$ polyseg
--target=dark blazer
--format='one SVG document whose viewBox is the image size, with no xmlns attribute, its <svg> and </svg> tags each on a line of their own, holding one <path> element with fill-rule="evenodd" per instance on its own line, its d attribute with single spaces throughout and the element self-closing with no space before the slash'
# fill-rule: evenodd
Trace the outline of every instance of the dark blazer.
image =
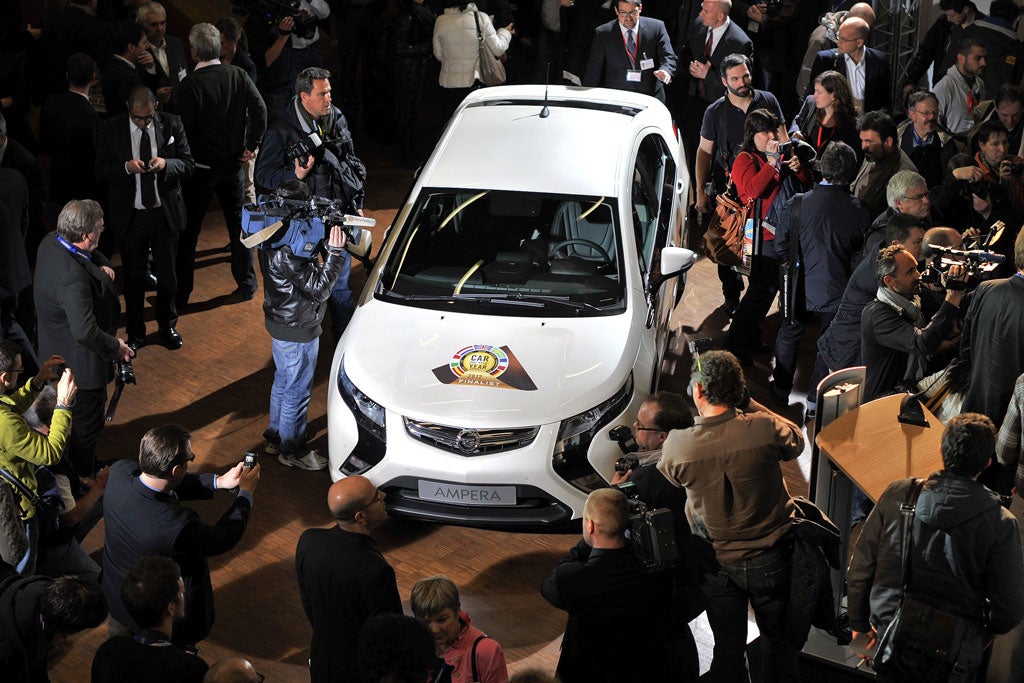
<svg viewBox="0 0 1024 683">
<path fill-rule="evenodd" d="M 1006 279 L 991 280 L 978 286 L 973 295 L 965 318 L 961 340 L 961 358 L 970 361 L 970 386 L 964 397 L 964 412 L 978 412 L 989 416 L 998 428 L 1002 421 L 1011 398 L 1016 379 L 1024 370 L 1024 316 L 1020 315 L 1024 307 L 1024 279 L 1015 275 Z"/>
<path fill-rule="evenodd" d="M 77 93 L 67 91 L 50 96 L 43 108 L 41 132 L 42 143 L 50 158 L 50 199 L 55 204 L 60 207 L 69 200 L 96 197 L 96 184 L 94 174 L 81 172 L 81 169 L 94 168 L 96 139 L 100 121 L 89 100 Z"/>
<path fill-rule="evenodd" d="M 174 101 L 173 97 L 182 79 L 180 76 L 187 66 L 186 54 L 184 44 L 179 38 L 169 35 L 165 35 L 165 42 L 169 74 L 163 70 L 158 60 L 154 59 L 155 74 L 149 74 L 143 68 L 139 67 L 140 74 L 155 91 L 160 88 L 169 86 L 172 90 L 172 99 L 160 106 L 166 112 L 173 112 Z"/>
<path fill-rule="evenodd" d="M 133 158 L 128 113 L 126 112 L 104 122 L 101 126 L 97 145 L 96 176 L 108 186 L 108 224 L 118 238 L 122 237 L 130 221 L 136 189 L 136 175 L 125 172 L 125 163 Z M 157 111 L 153 123 L 156 139 L 157 155 L 166 160 L 166 168 L 158 174 L 157 187 L 166 223 L 172 233 L 177 234 L 183 230 L 186 216 L 180 183 L 181 179 L 192 174 L 194 163 L 181 120 L 178 116 Z"/>
<path fill-rule="evenodd" d="M 645 573 L 639 562 L 629 549 L 593 549 L 581 540 L 542 583 L 541 593 L 550 604 L 569 613 L 556 674 L 562 681 L 684 681 L 678 669 L 686 664 L 670 653 L 668 646 L 686 626 L 674 612 L 672 602 L 672 577 L 668 572 Z M 621 656 L 620 649 L 624 638 L 628 638 L 638 624 L 643 624 L 643 637 L 629 639 L 629 656 Z"/>
<path fill-rule="evenodd" d="M 308 529 L 301 536 L 296 547 L 296 572 L 301 600 L 313 630 L 310 654 L 310 673 L 312 683 L 325 683 L 354 680 L 353 671 L 360 628 L 370 616 L 387 613 L 402 614 L 402 608 L 394 571 L 383 556 L 376 541 L 369 535 L 346 531 L 336 526 L 329 529 Z"/>
<path fill-rule="evenodd" d="M 129 94 L 136 86 L 146 84 L 137 69 L 118 56 L 112 56 L 101 71 L 101 85 L 108 118 L 127 112 L 126 102 Z"/>
<path fill-rule="evenodd" d="M 640 16 L 636 27 L 638 52 L 636 69 L 640 68 L 639 61 L 646 58 L 654 60 L 654 68 L 643 70 L 640 82 L 626 81 L 626 72 L 632 68 L 624 46 L 618 20 L 613 20 L 596 28 L 583 81 L 585 87 L 603 87 L 633 91 L 656 97 L 663 102 L 666 98 L 664 84 L 653 75 L 659 69 L 674 75 L 676 67 L 676 57 L 664 23 L 658 20 Z"/>
<path fill-rule="evenodd" d="M 864 111 L 892 110 L 889 55 L 875 48 L 865 47 L 865 88 Z M 814 79 L 820 74 L 829 70 L 834 70 L 846 77 L 846 62 L 842 55 L 839 56 L 837 48 L 817 52 L 813 63 L 807 89 L 805 95 L 813 94 Z"/>
<path fill-rule="evenodd" d="M 214 620 L 213 592 L 207 558 L 227 552 L 235 547 L 245 531 L 251 511 L 251 501 L 241 493 L 213 526 L 204 524 L 195 511 L 182 505 L 180 501 L 213 498 L 214 474 L 187 474 L 172 494 L 152 490 L 141 482 L 139 463 L 129 460 L 119 460 L 111 468 L 104 499 L 105 541 L 101 585 L 113 618 L 133 630 L 137 629 L 121 599 L 121 586 L 128 571 L 139 558 L 152 555 L 170 557 L 178 563 L 185 587 L 186 617 L 175 624 L 172 640 L 178 646 L 194 645 L 207 636 Z"/>
<path fill-rule="evenodd" d="M 720 64 L 728 54 L 740 53 L 751 57 L 753 53 L 753 43 L 744 31 L 733 21 L 729 21 L 724 34 L 714 49 L 710 57 L 711 68 L 704 80 L 705 88 L 704 99 L 708 102 L 713 102 L 727 93 L 719 72 Z M 679 56 L 679 61 L 682 66 L 681 71 L 688 75 L 689 63 L 695 60 L 702 61 L 704 57 L 704 50 L 707 38 L 707 28 L 699 16 L 690 28 Z M 698 94 L 697 79 L 689 78 L 692 82 L 691 94 Z"/>
<path fill-rule="evenodd" d="M 99 251 L 93 251 L 89 261 L 72 253 L 58 243 L 55 231 L 44 236 L 38 251 L 33 290 L 38 323 L 38 349 L 44 359 L 55 353 L 63 356 L 68 367 L 72 368 L 79 389 L 100 389 L 113 378 L 113 360 L 119 347 L 115 334 L 119 323 L 120 307 L 116 285 L 100 267 L 109 265 L 109 261 Z"/>
<path fill-rule="evenodd" d="M 0 169 L 0 298 L 13 297 L 26 287 L 32 284 L 32 279 L 25 247 L 25 239 L 28 230 L 29 212 L 29 196 L 27 184 L 20 173 L 12 169 Z"/>
</svg>

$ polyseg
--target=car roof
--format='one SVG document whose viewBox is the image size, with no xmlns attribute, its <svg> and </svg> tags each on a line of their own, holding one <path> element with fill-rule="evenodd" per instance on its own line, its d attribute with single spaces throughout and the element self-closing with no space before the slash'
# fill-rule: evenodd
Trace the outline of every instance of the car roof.
<svg viewBox="0 0 1024 683">
<path fill-rule="evenodd" d="M 423 186 L 435 187 L 515 190 L 616 197 L 623 174 L 621 168 L 631 150 L 638 128 L 655 125 L 672 138 L 671 118 L 662 104 L 653 98 L 625 91 L 557 86 L 549 88 L 547 117 L 540 116 L 544 101 L 544 85 L 492 87 L 475 91 L 461 105 L 422 174 Z"/>
</svg>

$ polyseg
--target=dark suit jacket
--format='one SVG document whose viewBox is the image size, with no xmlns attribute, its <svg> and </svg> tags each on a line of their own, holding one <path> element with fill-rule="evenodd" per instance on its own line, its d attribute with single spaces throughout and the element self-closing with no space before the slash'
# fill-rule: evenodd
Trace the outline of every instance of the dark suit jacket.
<svg viewBox="0 0 1024 683">
<path fill-rule="evenodd" d="M 310 674 L 313 683 L 327 683 L 353 680 L 359 630 L 367 619 L 377 614 L 389 613 L 402 614 L 402 608 L 394 571 L 383 556 L 376 541 L 368 535 L 333 527 L 329 529 L 309 529 L 302 534 L 296 547 L 296 572 L 301 600 L 313 630 L 310 655 Z"/>
<path fill-rule="evenodd" d="M 865 87 L 864 112 L 879 110 L 892 111 L 889 56 L 885 52 L 865 46 Z M 846 62 L 842 55 L 839 56 L 837 48 L 818 52 L 813 63 L 807 89 L 805 95 L 813 94 L 814 79 L 825 71 L 834 70 L 846 77 Z"/>
<path fill-rule="evenodd" d="M 12 297 L 31 284 L 32 280 L 25 248 L 25 239 L 28 228 L 28 215 L 29 199 L 28 188 L 22 175 L 13 169 L 0 169 L 0 298 Z"/>
<path fill-rule="evenodd" d="M 705 94 L 704 99 L 708 102 L 713 102 L 724 95 L 726 91 L 721 79 L 719 71 L 721 63 L 727 55 L 736 53 L 753 56 L 753 43 L 744 31 L 734 22 L 730 21 L 727 26 L 725 32 L 710 57 L 711 68 L 704 80 L 705 86 Z M 681 71 L 688 74 L 689 64 L 693 60 L 703 61 L 708 29 L 699 16 L 689 29 L 684 45 L 680 52 Z M 698 94 L 697 79 L 689 78 L 692 82 L 691 94 Z"/>
<path fill-rule="evenodd" d="M 681 681 L 676 668 L 683 663 L 669 654 L 668 644 L 686 627 L 672 608 L 672 577 L 668 572 L 646 573 L 629 549 L 593 549 L 581 540 L 542 583 L 541 593 L 550 604 L 569 613 L 556 675 L 563 681 Z M 629 639 L 628 656 L 620 655 L 621 641 L 632 633 L 636 624 L 643 624 L 643 637 Z"/>
<path fill-rule="evenodd" d="M 143 78 L 134 66 L 128 64 L 121 58 L 115 56 L 110 58 L 101 71 L 101 85 L 108 118 L 127 112 L 126 102 L 129 94 L 136 86 L 145 84 Z"/>
<path fill-rule="evenodd" d="M 34 279 L 34 298 L 38 321 L 39 352 L 47 357 L 59 353 L 73 370 L 78 387 L 82 389 L 96 389 L 104 387 L 113 377 L 113 360 L 120 344 L 115 336 L 120 316 L 120 306 L 115 283 L 99 268 L 110 263 L 100 252 L 93 251 L 90 262 L 70 252 L 58 243 L 56 233 L 52 232 L 45 236 L 39 248 Z"/>
<path fill-rule="evenodd" d="M 979 285 L 975 291 L 965 318 L 961 340 L 961 358 L 971 362 L 970 386 L 964 398 L 964 411 L 981 413 L 989 416 L 998 427 L 1003 419 L 1012 395 L 1016 379 L 1024 369 L 1024 317 L 1020 313 L 1024 304 L 1024 279 L 1014 276 L 1004 280 L 990 280 Z"/>
<path fill-rule="evenodd" d="M 96 139 L 100 121 L 98 115 L 86 98 L 76 93 L 67 91 L 50 96 L 43 108 L 41 132 L 42 143 L 50 158 L 50 197 L 54 204 L 61 206 L 71 199 L 82 199 L 96 197 L 96 184 L 94 175 L 80 170 L 94 168 Z"/>
<path fill-rule="evenodd" d="M 136 190 L 136 175 L 125 172 L 125 163 L 133 158 L 128 113 L 126 112 L 103 123 L 98 137 L 96 167 L 97 178 L 108 185 L 108 224 L 118 238 L 122 236 L 130 221 Z M 166 159 L 166 168 L 157 175 L 157 188 L 167 226 L 175 234 L 181 233 L 185 222 L 185 208 L 179 180 L 192 174 L 194 163 L 181 120 L 178 116 L 157 111 L 153 122 L 156 138 L 157 156 Z M 151 174 L 143 174 L 144 179 Z"/>
<path fill-rule="evenodd" d="M 160 105 L 162 110 L 166 112 L 174 112 L 174 101 L 173 97 L 181 80 L 180 75 L 187 66 L 186 54 L 183 41 L 171 35 L 165 35 L 165 42 L 169 74 L 163 70 L 158 60 L 154 58 L 155 74 L 151 75 L 143 69 L 138 68 L 146 81 L 155 91 L 160 88 L 169 86 L 172 90 L 172 96 L 171 100 Z"/>
<path fill-rule="evenodd" d="M 658 20 L 640 16 L 637 26 L 637 39 L 638 53 L 636 66 L 632 67 L 624 46 L 618 20 L 614 20 L 600 26 L 595 30 L 586 70 L 582 85 L 590 87 L 603 87 L 633 91 L 656 97 L 663 102 L 666 98 L 664 84 L 654 76 L 654 70 L 664 70 L 673 76 L 676 68 L 676 58 L 664 23 Z M 639 62 L 645 58 L 654 60 L 654 68 L 643 70 L 640 82 L 626 81 L 626 70 L 641 68 Z"/>
<path fill-rule="evenodd" d="M 7 147 L 3 160 L 0 164 L 0 168 L 8 168 L 20 172 L 27 184 L 29 192 L 29 232 L 26 244 L 33 249 L 37 247 L 46 231 L 42 222 L 42 217 L 46 204 L 46 192 L 42 174 L 34 154 L 16 140 L 8 138 Z"/>
<path fill-rule="evenodd" d="M 251 511 L 251 502 L 241 494 L 213 526 L 203 524 L 196 512 L 182 505 L 180 501 L 213 498 L 214 474 L 187 474 L 173 493 L 157 492 L 144 485 L 139 478 L 140 470 L 138 463 L 130 460 L 120 460 L 112 466 L 104 496 L 105 541 L 101 586 L 108 602 L 111 616 L 130 629 L 137 630 L 120 597 L 122 583 L 129 569 L 140 558 L 153 555 L 169 557 L 178 562 L 185 587 L 186 617 L 175 624 L 172 641 L 179 646 L 194 644 L 206 637 L 214 621 L 213 594 L 207 558 L 227 552 L 235 547 L 245 531 Z"/>
</svg>

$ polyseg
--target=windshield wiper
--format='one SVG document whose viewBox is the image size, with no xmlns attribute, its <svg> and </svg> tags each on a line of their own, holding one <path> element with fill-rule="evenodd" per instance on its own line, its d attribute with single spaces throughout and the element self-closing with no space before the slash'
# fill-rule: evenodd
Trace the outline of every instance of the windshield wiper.
<svg viewBox="0 0 1024 683">
<path fill-rule="evenodd" d="M 433 295 L 413 294 L 405 295 L 390 291 L 388 295 L 411 301 L 440 301 L 489 303 L 538 308 L 545 307 L 550 304 L 557 304 L 577 310 L 598 311 L 603 309 L 586 302 L 573 301 L 567 296 L 514 293 L 466 294 Z"/>
</svg>

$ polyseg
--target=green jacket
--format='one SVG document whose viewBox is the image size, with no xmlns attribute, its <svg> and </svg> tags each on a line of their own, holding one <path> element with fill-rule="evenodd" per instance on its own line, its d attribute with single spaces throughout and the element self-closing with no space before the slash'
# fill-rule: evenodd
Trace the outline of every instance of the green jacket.
<svg viewBox="0 0 1024 683">
<path fill-rule="evenodd" d="M 48 436 L 32 430 L 21 414 L 29 409 L 39 392 L 32 389 L 32 379 L 28 380 L 22 388 L 9 395 L 0 396 L 0 466 L 18 478 L 32 491 L 38 493 L 34 467 L 38 465 L 50 466 L 56 464 L 62 456 L 70 428 L 71 420 L 70 410 L 58 409 L 54 411 Z M 23 519 L 30 519 L 36 513 L 33 505 L 23 496 L 19 496 Z"/>
</svg>

